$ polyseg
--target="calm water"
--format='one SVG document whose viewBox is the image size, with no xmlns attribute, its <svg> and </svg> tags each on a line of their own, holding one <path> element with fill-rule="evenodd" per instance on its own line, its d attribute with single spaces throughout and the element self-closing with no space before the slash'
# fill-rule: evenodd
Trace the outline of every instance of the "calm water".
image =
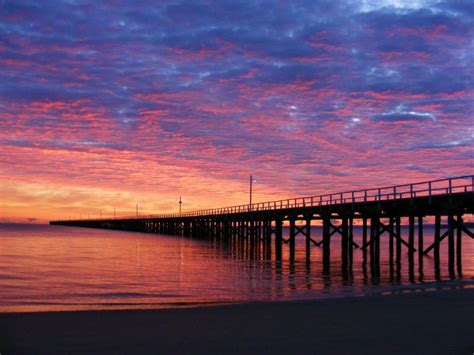
<svg viewBox="0 0 474 355">
<path fill-rule="evenodd" d="M 382 261 L 380 278 L 372 278 L 369 270 L 363 267 L 361 250 L 354 250 L 353 279 L 344 278 L 342 273 L 338 238 L 334 236 L 331 246 L 331 274 L 325 277 L 322 271 L 322 250 L 314 246 L 311 250 L 311 259 L 307 262 L 304 239 L 297 237 L 296 259 L 290 263 L 288 245 L 283 245 L 283 261 L 276 261 L 274 251 L 244 245 L 240 247 L 183 237 L 41 225 L 0 225 L 0 312 L 29 311 L 113 309 L 185 307 L 217 303 L 263 300 L 311 299 L 396 291 L 410 289 L 448 287 L 470 287 L 474 285 L 474 241 L 465 236 L 463 246 L 463 278 L 449 278 L 445 248 L 447 243 L 442 243 L 441 258 L 441 276 L 436 280 L 432 256 L 424 258 L 423 276 L 415 265 L 414 279 L 409 277 L 407 255 L 404 247 L 400 278 L 389 273 L 387 237 L 381 240 Z M 425 232 L 426 246 L 432 239 L 432 229 Z M 355 229 L 355 241 L 360 242 L 360 230 Z M 314 232 L 320 235 L 321 231 L 315 227 Z"/>
</svg>

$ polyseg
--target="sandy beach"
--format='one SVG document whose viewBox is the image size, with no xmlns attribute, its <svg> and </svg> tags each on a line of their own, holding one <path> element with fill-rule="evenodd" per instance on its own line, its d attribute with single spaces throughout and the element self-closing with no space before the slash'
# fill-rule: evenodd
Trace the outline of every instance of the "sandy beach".
<svg viewBox="0 0 474 355">
<path fill-rule="evenodd" d="M 31 313 L 0 314 L 0 328 L 2 336 L 0 344 L 0 354 L 84 354 L 99 353 L 122 354 L 150 353 L 171 354 L 181 353 L 204 354 L 301 354 L 305 353 L 326 354 L 472 354 L 474 350 L 474 289 L 453 290 L 363 297 L 312 301 L 274 302 L 240 304 L 203 308 L 158 310 Z"/>
</svg>

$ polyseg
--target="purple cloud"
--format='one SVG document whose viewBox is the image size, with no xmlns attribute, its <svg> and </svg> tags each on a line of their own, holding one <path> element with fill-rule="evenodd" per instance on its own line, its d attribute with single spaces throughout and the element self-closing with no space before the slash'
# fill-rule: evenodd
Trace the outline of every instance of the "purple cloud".
<svg viewBox="0 0 474 355">
<path fill-rule="evenodd" d="M 0 167 L 6 177 L 14 179 L 18 176 L 57 183 L 64 181 L 77 185 L 101 182 L 104 186 L 132 189 L 140 180 L 137 174 L 141 159 L 150 163 L 155 175 L 171 166 L 189 167 L 195 179 L 213 177 L 237 184 L 251 171 L 263 176 L 261 189 L 269 196 L 306 194 L 310 192 L 344 189 L 357 185 L 388 184 L 406 180 L 424 179 L 437 174 L 453 175 L 466 169 L 465 159 L 472 151 L 472 116 L 474 112 L 473 57 L 473 6 L 471 2 L 393 1 L 362 2 L 356 1 L 321 2 L 307 1 L 276 3 L 267 1 L 169 2 L 150 3 L 146 1 L 102 3 L 90 1 L 5 1 L 0 4 L 0 124 Z M 46 172 L 44 166 L 49 154 L 59 154 L 51 164 L 55 171 Z M 417 160 L 414 170 L 412 159 L 428 149 L 432 153 Z M 151 191 L 157 186 L 145 168 Z M 463 132 L 464 137 L 454 138 L 447 132 Z M 82 173 L 67 166 L 73 160 Z M 119 183 L 116 178 L 117 170 L 124 177 Z M 97 163 L 89 164 L 92 155 Z"/>
</svg>

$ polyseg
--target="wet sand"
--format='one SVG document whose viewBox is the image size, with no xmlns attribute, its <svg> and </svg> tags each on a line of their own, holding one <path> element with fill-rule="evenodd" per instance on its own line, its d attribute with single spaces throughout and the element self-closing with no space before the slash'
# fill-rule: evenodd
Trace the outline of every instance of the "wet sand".
<svg viewBox="0 0 474 355">
<path fill-rule="evenodd" d="M 221 354 L 418 354 L 474 354 L 474 289 L 453 290 L 392 295 L 310 301 L 251 303 L 202 308 L 155 310 L 30 313 L 0 314 L 0 354 L 84 354 L 99 353 L 122 354 Z"/>
</svg>

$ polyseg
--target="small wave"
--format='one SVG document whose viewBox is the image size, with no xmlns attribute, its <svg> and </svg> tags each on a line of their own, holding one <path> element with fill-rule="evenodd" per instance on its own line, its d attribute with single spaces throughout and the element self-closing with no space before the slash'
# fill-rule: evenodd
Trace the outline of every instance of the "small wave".
<svg viewBox="0 0 474 355">
<path fill-rule="evenodd" d="M 131 306 L 135 308 L 146 307 L 155 307 L 159 308 L 178 307 L 182 306 L 189 307 L 194 307 L 210 305 L 228 304 L 229 302 L 222 301 L 198 301 L 194 300 L 192 301 L 160 302 L 162 303 L 154 302 L 69 302 L 47 301 L 20 301 L 9 303 L 8 306 L 50 306 L 73 307 L 80 307 L 81 309 L 85 307 L 127 307 Z"/>
<path fill-rule="evenodd" d="M 89 298 L 110 298 L 114 299 L 121 298 L 149 298 L 153 299 L 154 298 L 158 299 L 167 298 L 184 298 L 189 296 L 181 294 L 166 294 L 162 293 L 158 294 L 149 293 L 131 292 L 104 292 L 102 293 L 97 293 L 77 294 L 73 294 L 63 295 L 66 297 Z"/>
<path fill-rule="evenodd" d="M 376 289 L 374 293 L 378 293 L 384 295 L 407 292 L 428 291 L 445 290 L 449 289 L 468 288 L 474 288 L 474 278 L 470 279 L 457 279 L 453 280 L 439 281 L 406 285 L 394 286 L 387 289 L 386 288 Z"/>
</svg>

